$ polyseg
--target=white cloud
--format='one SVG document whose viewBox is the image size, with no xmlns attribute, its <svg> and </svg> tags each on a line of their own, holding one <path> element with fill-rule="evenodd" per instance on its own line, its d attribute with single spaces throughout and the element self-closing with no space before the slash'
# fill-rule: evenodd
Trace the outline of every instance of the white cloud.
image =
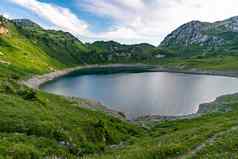
<svg viewBox="0 0 238 159">
<path fill-rule="evenodd" d="M 9 0 L 29 10 L 33 11 L 33 12 L 49 21 L 53 24 L 59 29 L 63 29 L 62 30 L 71 32 L 71 33 L 79 35 L 80 34 L 88 34 L 88 24 L 84 21 L 81 20 L 67 8 L 59 7 L 59 6 L 47 3 L 40 2 L 36 0 Z"/>
<path fill-rule="evenodd" d="M 2 15 L 4 17 L 8 19 L 12 19 L 12 17 L 9 13 L 3 12 L 1 12 L 0 15 Z"/>
<path fill-rule="evenodd" d="M 75 0 L 80 8 L 92 13 L 96 16 L 108 17 L 113 20 L 114 24 L 110 29 L 95 33 L 89 31 L 89 25 L 87 22 L 80 19 L 68 9 L 53 4 L 41 2 L 37 0 L 9 0 L 33 12 L 54 24 L 58 28 L 72 33 L 79 36 L 85 40 L 89 41 L 100 40 L 113 40 L 125 43 L 130 43 L 147 42 L 158 45 L 165 36 L 182 24 L 192 20 L 210 21 L 211 22 L 224 19 L 238 15 L 238 0 Z"/>
<path fill-rule="evenodd" d="M 175 29 L 182 24 L 192 20 L 211 21 L 223 20 L 232 16 L 238 15 L 238 0 L 171 0 L 77 0 L 80 7 L 96 15 L 103 16 L 111 17 L 115 21 L 115 25 L 110 31 L 99 34 L 102 38 L 104 36 L 105 39 L 112 39 L 116 40 L 118 39 L 123 42 L 123 38 L 126 42 L 130 39 L 135 42 L 143 40 L 151 42 L 156 45 L 169 33 Z"/>
</svg>

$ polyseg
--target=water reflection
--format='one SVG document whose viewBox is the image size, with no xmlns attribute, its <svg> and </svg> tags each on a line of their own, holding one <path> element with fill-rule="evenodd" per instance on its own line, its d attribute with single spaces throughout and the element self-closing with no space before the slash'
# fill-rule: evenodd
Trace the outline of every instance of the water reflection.
<svg viewBox="0 0 238 159">
<path fill-rule="evenodd" d="M 198 110 L 198 105 L 205 102 L 213 101 L 216 97 L 227 94 L 238 92 L 238 79 L 234 78 L 226 77 L 202 75 L 196 75 L 175 73 L 157 72 L 150 73 L 125 73 L 105 75 L 95 75 L 73 76 L 65 77 L 45 85 L 41 88 L 49 92 L 69 96 L 78 96 L 84 98 L 94 99 L 102 102 L 111 108 L 124 112 L 128 112 L 130 117 L 134 117 L 151 114 L 164 115 L 184 115 L 194 113 Z"/>
</svg>

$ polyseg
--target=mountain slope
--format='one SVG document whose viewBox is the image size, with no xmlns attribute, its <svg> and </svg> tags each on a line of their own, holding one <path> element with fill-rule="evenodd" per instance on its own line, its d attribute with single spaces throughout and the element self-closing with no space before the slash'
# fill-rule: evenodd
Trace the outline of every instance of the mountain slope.
<svg viewBox="0 0 238 159">
<path fill-rule="evenodd" d="M 25 19 L 17 19 L 13 21 L 17 28 L 20 33 L 35 44 L 44 50 L 48 55 L 62 63 L 68 65 L 73 65 L 91 63 L 100 63 L 123 62 L 132 62 L 145 60 L 152 59 L 161 52 L 157 50 L 154 46 L 149 44 L 125 45 L 112 41 L 108 41 L 106 42 L 102 41 L 98 41 L 91 44 L 85 44 L 71 34 L 63 31 L 47 30 L 44 29 L 37 24 L 29 20 Z"/>
<path fill-rule="evenodd" d="M 64 97 L 50 94 L 28 88 L 21 84 L 18 80 L 25 78 L 34 74 L 44 73 L 58 69 L 74 65 L 74 63 L 64 64 L 58 59 L 54 58 L 42 49 L 39 45 L 35 43 L 20 32 L 16 24 L 11 21 L 4 18 L 4 27 L 7 31 L 0 35 L 0 159 L 27 159 L 58 158 L 78 158 L 86 154 L 104 152 L 109 145 L 118 144 L 140 134 L 144 130 L 139 127 L 106 114 L 101 110 L 95 110 L 86 109 L 86 105 L 98 105 L 97 103 L 79 99 L 68 99 Z M 25 21 L 26 25 L 38 26 L 30 22 Z"/>
<path fill-rule="evenodd" d="M 162 50 L 158 50 L 155 46 L 145 43 L 130 45 L 121 44 L 117 42 L 113 41 L 97 41 L 93 43 L 88 45 L 91 50 L 91 52 L 94 56 L 99 56 L 103 61 L 114 62 L 134 62 L 150 60 L 155 59 L 157 55 L 161 54 L 165 54 L 167 53 L 160 51 Z"/>
<path fill-rule="evenodd" d="M 164 39 L 160 45 L 161 48 L 167 49 L 172 51 L 177 52 L 183 55 L 189 54 L 209 52 L 226 53 L 236 53 L 238 50 L 237 44 L 238 46 L 238 17 L 233 17 L 223 21 L 219 21 L 214 23 L 210 23 L 197 21 L 193 21 L 185 24 L 181 26 L 170 34 Z"/>
<path fill-rule="evenodd" d="M 0 62 L 7 64 L 12 64 L 18 68 L 22 68 L 24 71 L 28 70 L 31 72 L 39 72 L 52 71 L 58 68 L 75 66 L 84 64 L 105 63 L 115 63 L 148 62 L 165 56 L 168 54 L 150 44 L 145 43 L 132 45 L 125 45 L 112 41 L 98 41 L 91 44 L 85 44 L 71 34 L 66 32 L 53 30 L 46 30 L 39 25 L 27 19 L 21 19 L 9 20 L 1 17 L 6 24 L 0 28 L 4 31 L 8 31 L 4 34 L 0 34 Z"/>
<path fill-rule="evenodd" d="M 71 34 L 66 32 L 60 31 L 50 30 L 46 30 L 41 27 L 37 24 L 26 19 L 17 19 L 12 21 L 17 25 L 17 27 L 18 31 L 28 39 L 41 48 L 50 56 L 55 59 L 64 64 L 70 65 L 75 64 L 82 64 L 87 60 L 82 58 L 82 54 L 89 52 L 87 47 L 79 40 Z"/>
<path fill-rule="evenodd" d="M 34 72 L 38 72 L 38 73 L 51 71 L 56 69 L 66 67 L 55 59 L 50 57 L 46 52 L 36 45 L 34 44 L 28 39 L 20 33 L 15 25 L 12 21 L 3 18 L 1 19 L 5 21 L 4 28 L 8 31 L 4 34 L 0 34 L 0 65 L 3 67 L 13 68 L 13 67 L 24 70 L 25 71 Z"/>
</svg>

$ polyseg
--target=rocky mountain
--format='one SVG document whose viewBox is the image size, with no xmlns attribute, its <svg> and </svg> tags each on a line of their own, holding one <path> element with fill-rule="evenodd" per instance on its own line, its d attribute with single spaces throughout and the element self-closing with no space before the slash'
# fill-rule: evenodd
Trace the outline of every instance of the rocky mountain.
<svg viewBox="0 0 238 159">
<path fill-rule="evenodd" d="M 238 51 L 238 17 L 233 17 L 223 21 L 219 21 L 212 23 L 196 21 L 192 21 L 181 26 L 170 34 L 164 39 L 160 45 L 160 47 L 166 49 L 177 52 L 183 55 L 185 54 L 189 54 L 205 52 L 230 53 L 234 53 Z"/>
</svg>

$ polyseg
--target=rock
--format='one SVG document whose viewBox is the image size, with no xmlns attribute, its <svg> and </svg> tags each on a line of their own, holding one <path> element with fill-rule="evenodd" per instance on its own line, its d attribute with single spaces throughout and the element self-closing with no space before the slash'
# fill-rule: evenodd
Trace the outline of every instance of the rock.
<svg viewBox="0 0 238 159">
<path fill-rule="evenodd" d="M 1 65 L 2 64 L 5 64 L 10 65 L 12 63 L 2 60 L 0 60 Z"/>
<path fill-rule="evenodd" d="M 211 36 L 204 34 L 210 27 L 213 24 L 209 23 L 205 23 L 197 21 L 193 21 L 189 23 L 183 25 L 166 37 L 162 43 L 161 44 L 162 47 L 170 46 L 172 42 L 179 45 L 183 45 L 186 47 L 187 47 L 193 44 L 201 45 L 202 46 L 206 44 L 207 45 L 219 45 L 223 44 L 223 39 L 220 38 L 215 36 Z"/>
<path fill-rule="evenodd" d="M 220 21 L 212 23 L 196 21 L 192 21 L 181 26 L 174 31 L 165 38 L 160 45 L 160 47 L 170 49 L 174 49 L 175 51 L 180 50 L 185 50 L 187 49 L 194 50 L 196 49 L 201 52 L 205 51 L 216 50 L 232 50 L 238 43 L 235 39 L 238 37 L 238 17 L 234 17 L 221 21 Z"/>
<path fill-rule="evenodd" d="M 0 35 L 4 35 L 8 33 L 8 29 L 5 27 L 1 25 L 0 26 Z"/>
</svg>

